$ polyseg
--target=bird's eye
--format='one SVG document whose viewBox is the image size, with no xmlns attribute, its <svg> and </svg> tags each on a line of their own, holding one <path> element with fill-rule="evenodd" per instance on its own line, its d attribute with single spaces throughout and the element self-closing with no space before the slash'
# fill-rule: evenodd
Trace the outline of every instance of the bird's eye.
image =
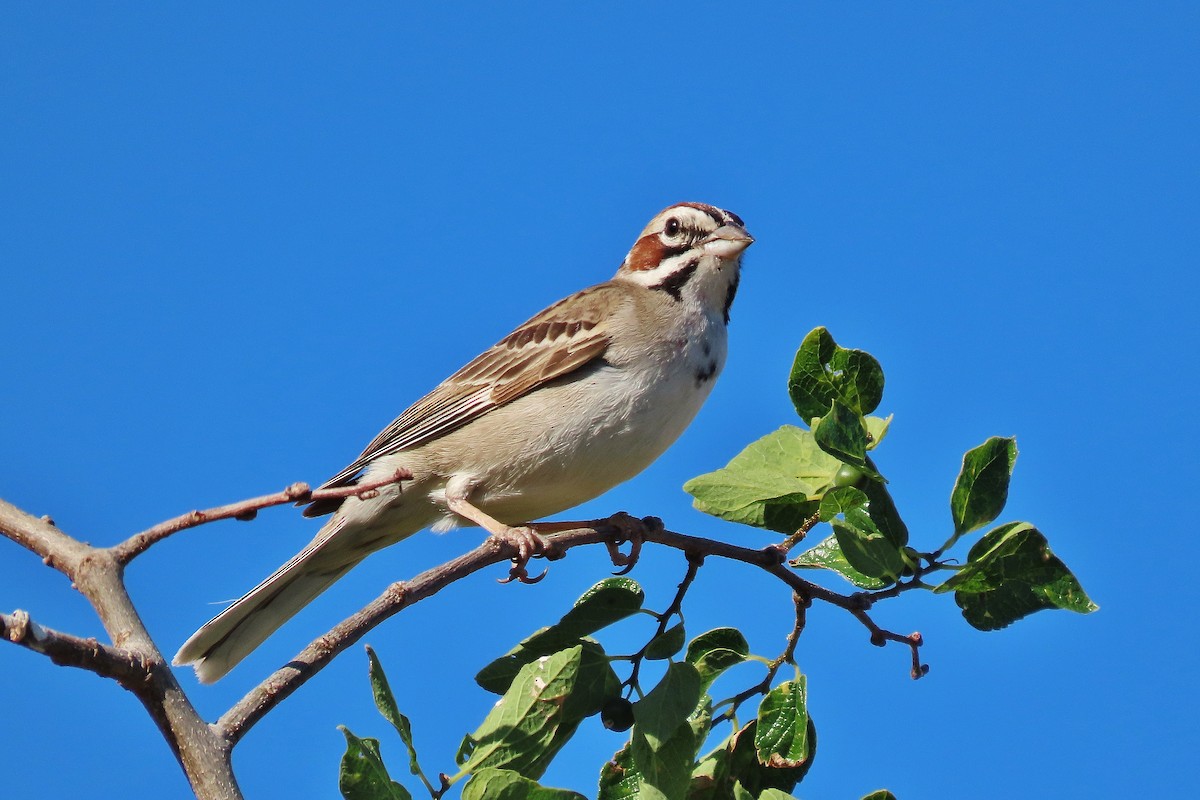
<svg viewBox="0 0 1200 800">
<path fill-rule="evenodd" d="M 671 217 L 666 221 L 664 230 L 666 235 L 672 238 L 678 235 L 681 226 L 677 218 Z"/>
</svg>

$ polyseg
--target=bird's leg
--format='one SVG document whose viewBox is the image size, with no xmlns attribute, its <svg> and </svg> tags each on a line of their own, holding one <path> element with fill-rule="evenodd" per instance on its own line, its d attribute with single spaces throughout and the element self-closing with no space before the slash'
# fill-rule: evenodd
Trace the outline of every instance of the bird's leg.
<svg viewBox="0 0 1200 800">
<path fill-rule="evenodd" d="M 512 560 L 513 564 L 508 579 L 501 582 L 517 580 L 523 583 L 536 583 L 544 577 L 545 572 L 536 578 L 530 578 L 525 567 L 530 558 L 541 555 L 551 548 L 550 543 L 527 526 L 511 526 L 501 522 L 469 502 L 466 497 L 469 492 L 454 492 L 447 490 L 446 500 L 448 508 L 454 513 L 474 523 L 488 532 L 492 537 L 517 548 L 518 554 Z"/>
</svg>

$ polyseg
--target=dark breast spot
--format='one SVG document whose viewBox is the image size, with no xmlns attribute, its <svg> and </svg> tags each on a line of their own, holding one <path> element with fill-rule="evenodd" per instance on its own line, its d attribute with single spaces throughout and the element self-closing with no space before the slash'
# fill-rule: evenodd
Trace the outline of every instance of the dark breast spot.
<svg viewBox="0 0 1200 800">
<path fill-rule="evenodd" d="M 701 387 L 715 378 L 717 371 L 717 364 L 716 360 L 710 358 L 705 364 L 697 369 L 694 375 L 697 387 Z"/>
<path fill-rule="evenodd" d="M 724 303 L 724 320 L 727 325 L 730 320 L 730 309 L 735 298 L 740 280 L 740 274 L 735 273 L 734 278 L 728 287 L 726 297 Z"/>
</svg>

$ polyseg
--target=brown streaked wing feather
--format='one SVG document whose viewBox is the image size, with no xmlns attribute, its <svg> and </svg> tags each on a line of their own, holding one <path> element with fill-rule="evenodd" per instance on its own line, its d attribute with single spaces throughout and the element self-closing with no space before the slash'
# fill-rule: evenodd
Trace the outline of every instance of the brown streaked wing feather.
<svg viewBox="0 0 1200 800">
<path fill-rule="evenodd" d="M 456 429 L 546 383 L 573 372 L 603 355 L 612 338 L 603 321 L 614 295 L 623 294 L 628 288 L 612 282 L 591 287 L 542 311 L 472 361 L 402 413 L 375 438 L 354 462 L 325 483 L 321 488 L 347 485 L 369 462 L 381 456 L 418 446 Z M 314 504 L 304 513 L 315 515 L 332 511 L 340 501 L 330 501 L 330 505 Z"/>
</svg>

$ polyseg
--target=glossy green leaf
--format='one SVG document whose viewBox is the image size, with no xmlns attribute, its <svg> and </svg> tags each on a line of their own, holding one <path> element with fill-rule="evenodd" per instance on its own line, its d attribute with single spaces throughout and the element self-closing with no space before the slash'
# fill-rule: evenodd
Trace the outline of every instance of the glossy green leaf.
<svg viewBox="0 0 1200 800">
<path fill-rule="evenodd" d="M 876 448 L 886 436 L 895 415 L 889 415 L 885 418 L 871 416 L 865 416 L 865 421 L 870 440 L 867 449 L 871 450 Z"/>
<path fill-rule="evenodd" d="M 697 509 L 720 518 L 788 534 L 798 529 L 816 510 L 820 497 L 833 486 L 833 480 L 841 465 L 840 461 L 821 450 L 810 432 L 794 426 L 785 426 L 751 444 L 731 460 L 725 468 L 693 478 L 684 485 L 685 491 L 692 495 Z"/>
<path fill-rule="evenodd" d="M 878 362 L 865 351 L 840 348 L 825 328 L 819 326 L 805 337 L 796 355 L 788 383 L 789 393 L 799 416 L 808 423 L 813 417 L 825 414 L 835 399 L 849 407 L 856 415 L 867 415 L 877 407 L 882 397 L 884 382 L 883 372 Z"/>
<path fill-rule="evenodd" d="M 401 785 L 391 779 L 381 757 L 378 739 L 356 737 L 346 726 L 338 726 L 346 738 L 346 749 L 341 761 L 339 773 L 339 790 L 345 800 L 411 800 L 411 794 Z"/>
<path fill-rule="evenodd" d="M 830 522 L 839 516 L 864 507 L 869 503 L 865 492 L 853 486 L 837 487 L 829 492 L 821 499 L 818 511 L 821 521 Z"/>
<path fill-rule="evenodd" d="M 863 797 L 861 800 L 897 800 L 894 794 L 884 788 L 873 792 Z"/>
<path fill-rule="evenodd" d="M 582 595 L 568 612 L 554 625 L 541 629 L 521 642 L 506 654 L 487 665 L 477 674 L 475 680 L 484 689 L 502 695 L 522 667 L 541 657 L 573 646 L 585 637 L 607 626 L 630 616 L 641 609 L 645 593 L 637 582 L 629 578 L 615 577 L 602 580 Z"/>
<path fill-rule="evenodd" d="M 459 745 L 454 757 L 455 764 L 460 767 L 468 761 L 477 743 L 470 734 L 465 734 Z"/>
<path fill-rule="evenodd" d="M 601 767 L 597 800 L 638 800 L 641 783 L 641 775 L 633 759 L 632 744 L 628 743 Z"/>
<path fill-rule="evenodd" d="M 841 487 L 827 493 L 821 502 L 819 509 L 822 520 L 832 524 L 839 550 L 853 569 L 869 578 L 881 579 L 889 583 L 894 581 L 903 568 L 903 562 L 899 548 L 884 535 L 874 523 L 867 508 L 868 498 L 865 492 L 854 487 Z"/>
<path fill-rule="evenodd" d="M 619 682 L 597 644 L 590 647 L 580 645 L 543 657 L 521 668 L 508 690 L 472 735 L 476 744 L 462 771 L 472 772 L 488 767 L 511 769 L 531 778 L 539 777 L 554 756 L 570 737 L 585 716 L 598 712 L 605 700 L 617 694 Z"/>
<path fill-rule="evenodd" d="M 662 660 L 672 657 L 682 649 L 686 640 L 685 630 L 682 623 L 678 623 L 657 636 L 646 647 L 645 658 L 652 660 Z"/>
<path fill-rule="evenodd" d="M 715 679 L 727 669 L 745 660 L 750 653 L 749 645 L 743 634 L 736 628 L 724 627 L 711 630 L 697 636 L 689 644 L 684 659 L 695 667 L 700 678 L 702 691 L 707 691 Z"/>
<path fill-rule="evenodd" d="M 951 578 L 936 588 L 938 594 L 954 590 L 956 602 L 969 623 L 980 630 L 1000 629 L 1029 614 L 1044 609 L 1060 608 L 1087 614 L 1097 609 L 1072 573 L 1051 551 L 1044 536 L 1029 523 L 1016 522 L 1001 525 L 983 536 L 970 551 L 966 565 Z"/>
<path fill-rule="evenodd" d="M 545 787 L 511 770 L 487 768 L 475 772 L 462 790 L 461 800 L 587 800 L 583 795 L 569 790 Z"/>
<path fill-rule="evenodd" d="M 793 558 L 789 563 L 793 568 L 826 569 L 839 574 L 858 588 L 870 590 L 883 588 L 888 585 L 887 581 L 867 576 L 850 566 L 839 546 L 835 535 L 831 535 L 815 546 Z"/>
<path fill-rule="evenodd" d="M 726 782 L 728 759 L 728 750 L 724 748 L 719 748 L 700 759 L 693 770 L 687 800 L 718 800 L 728 795 L 720 789 Z"/>
<path fill-rule="evenodd" d="M 733 793 L 732 791 L 733 800 L 756 800 L 755 796 L 738 781 L 735 781 L 733 787 Z"/>
<path fill-rule="evenodd" d="M 867 430 L 863 418 L 838 399 L 834 399 L 830 408 L 822 415 L 812 418 L 812 432 L 818 445 L 822 450 L 843 462 L 850 464 L 870 474 L 867 464 L 866 453 L 868 442 Z"/>
<path fill-rule="evenodd" d="M 406 748 L 409 756 L 409 768 L 412 775 L 421 774 L 411 730 L 411 724 L 407 717 L 399 711 L 396 701 L 378 657 L 371 647 L 367 646 L 369 665 L 369 677 L 376 706 L 382 716 L 392 724 Z"/>
<path fill-rule="evenodd" d="M 691 725 L 684 721 L 668 736 L 653 742 L 636 724 L 631 739 L 633 759 L 640 777 L 638 800 L 675 800 L 684 796 L 690 783 L 696 749 L 696 737 Z"/>
<path fill-rule="evenodd" d="M 993 437 L 964 455 L 961 469 L 952 493 L 951 504 L 955 537 L 983 526 L 995 519 L 1003 509 L 1007 501 L 1009 483 L 1017 456 L 1016 442 L 1014 438 Z"/>
<path fill-rule="evenodd" d="M 567 629 L 572 635 L 579 637 L 594 633 L 637 612 L 642 607 L 645 592 L 637 581 L 624 577 L 610 577 L 600 581 L 584 593 L 561 619 L 557 626 Z"/>
<path fill-rule="evenodd" d="M 733 780 L 739 782 L 756 798 L 763 790 L 772 788 L 787 792 L 792 791 L 808 772 L 814 760 L 816 749 L 816 731 L 810 716 L 807 729 L 808 757 L 803 763 L 791 766 L 776 764 L 764 764 L 759 760 L 755 743 L 759 721 L 754 719 L 730 739 L 728 777 L 731 788 Z"/>
<path fill-rule="evenodd" d="M 909 542 L 909 532 L 898 511 L 886 485 L 878 481 L 868 481 L 861 488 L 868 499 L 867 511 L 878 530 L 894 545 L 900 549 Z"/>
<path fill-rule="evenodd" d="M 807 738 L 808 720 L 806 701 L 806 677 L 800 676 L 797 680 L 784 682 L 770 690 L 760 703 L 757 718 L 758 724 L 755 732 L 754 743 L 759 762 L 774 767 L 796 767 L 806 761 L 809 755 Z"/>
<path fill-rule="evenodd" d="M 696 667 L 686 661 L 671 663 L 659 683 L 645 696 L 634 704 L 635 732 L 644 736 L 652 749 L 657 749 L 676 734 L 678 728 L 696 708 L 702 696 L 701 677 Z"/>
<path fill-rule="evenodd" d="M 777 789 L 770 788 L 766 789 L 759 795 L 758 800 L 796 800 L 792 795 Z"/>
<path fill-rule="evenodd" d="M 873 523 L 867 518 L 858 518 L 853 522 L 836 518 L 831 524 L 839 547 L 851 565 L 862 574 L 884 580 L 888 585 L 894 582 L 903 569 L 903 561 L 899 550 L 880 533 L 874 527 Z"/>
</svg>

